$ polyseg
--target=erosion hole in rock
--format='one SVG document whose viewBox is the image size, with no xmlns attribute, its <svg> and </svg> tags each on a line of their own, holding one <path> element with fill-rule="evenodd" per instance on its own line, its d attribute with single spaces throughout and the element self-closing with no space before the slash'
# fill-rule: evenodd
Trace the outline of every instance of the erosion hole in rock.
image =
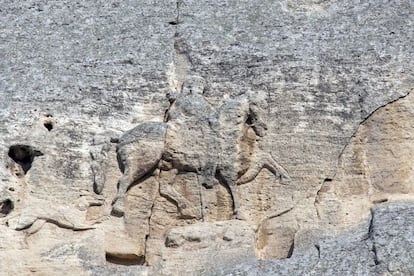
<svg viewBox="0 0 414 276">
<path fill-rule="evenodd" d="M 51 122 L 46 122 L 43 124 L 45 128 L 49 131 L 51 131 L 53 128 L 53 123 Z"/>
<path fill-rule="evenodd" d="M 120 255 L 116 254 L 106 253 L 106 261 L 113 264 L 130 266 L 131 265 L 144 265 L 145 263 L 145 257 L 143 256 L 138 256 L 134 254 L 124 254 Z"/>
<path fill-rule="evenodd" d="M 4 217 L 8 215 L 14 208 L 14 206 L 13 202 L 9 199 L 8 199 L 0 203 L 0 217 Z"/>
<path fill-rule="evenodd" d="M 39 151 L 28 145 L 27 145 L 18 144 L 10 146 L 8 153 L 8 156 L 21 166 L 25 174 L 26 174 L 31 167 L 34 159 L 37 156 L 41 156 L 44 154 L 43 153 Z"/>
<path fill-rule="evenodd" d="M 254 121 L 255 119 L 253 115 L 249 113 L 246 119 L 245 123 L 250 126 L 254 125 Z"/>
</svg>

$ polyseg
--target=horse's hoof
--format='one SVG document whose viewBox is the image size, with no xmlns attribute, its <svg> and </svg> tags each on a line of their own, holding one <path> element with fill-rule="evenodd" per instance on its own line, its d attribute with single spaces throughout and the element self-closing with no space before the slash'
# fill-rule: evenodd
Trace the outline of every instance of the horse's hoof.
<svg viewBox="0 0 414 276">
<path fill-rule="evenodd" d="M 243 221 L 247 221 L 247 217 L 243 212 L 237 211 L 238 212 L 234 212 L 233 217 L 233 219 L 241 220 Z"/>
<path fill-rule="evenodd" d="M 283 185 L 287 185 L 291 184 L 291 180 L 292 179 L 283 177 L 281 178 L 280 179 L 280 184 Z"/>
<path fill-rule="evenodd" d="M 212 189 L 214 187 L 214 183 L 203 183 L 202 186 L 206 189 Z"/>
<path fill-rule="evenodd" d="M 124 211 L 123 204 L 119 202 L 121 201 L 116 201 L 113 206 L 111 213 L 111 215 L 115 216 L 120 217 L 124 216 Z"/>
</svg>

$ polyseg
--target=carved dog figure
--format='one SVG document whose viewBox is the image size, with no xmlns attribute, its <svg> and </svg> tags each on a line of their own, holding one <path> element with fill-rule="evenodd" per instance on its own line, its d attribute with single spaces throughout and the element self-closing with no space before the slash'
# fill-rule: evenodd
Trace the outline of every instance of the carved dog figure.
<svg viewBox="0 0 414 276">
<path fill-rule="evenodd" d="M 40 230 L 45 223 L 51 223 L 63 228 L 75 230 L 86 230 L 96 228 L 94 224 L 99 221 L 87 221 L 86 216 L 86 211 L 89 206 L 100 206 L 104 204 L 104 199 L 100 196 L 94 194 L 87 191 L 81 191 L 80 198 L 71 204 L 55 204 L 55 202 L 50 202 L 30 197 L 26 198 L 24 205 L 15 213 L 4 219 L 8 226 L 16 230 L 25 230 L 28 235 L 33 234 Z"/>
</svg>

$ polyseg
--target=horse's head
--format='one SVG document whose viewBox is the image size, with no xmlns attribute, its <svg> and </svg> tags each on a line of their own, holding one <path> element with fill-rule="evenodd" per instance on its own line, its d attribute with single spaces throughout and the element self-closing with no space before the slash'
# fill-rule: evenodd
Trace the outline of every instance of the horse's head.
<svg viewBox="0 0 414 276">
<path fill-rule="evenodd" d="M 248 117 L 249 123 L 252 127 L 257 135 L 261 137 L 265 136 L 267 129 L 267 125 L 265 122 L 265 116 L 268 112 L 268 95 L 264 92 L 251 92 L 248 94 L 249 102 L 249 112 Z"/>
</svg>

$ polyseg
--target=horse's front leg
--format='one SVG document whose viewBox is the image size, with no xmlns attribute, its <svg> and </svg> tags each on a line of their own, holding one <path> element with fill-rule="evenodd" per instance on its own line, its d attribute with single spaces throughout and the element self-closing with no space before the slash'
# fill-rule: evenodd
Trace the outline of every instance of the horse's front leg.
<svg viewBox="0 0 414 276">
<path fill-rule="evenodd" d="M 276 176 L 280 176 L 281 180 L 286 180 L 290 178 L 288 172 L 280 165 L 279 165 L 269 153 L 261 152 L 256 154 L 252 162 L 252 166 L 248 169 L 246 173 L 240 177 L 237 181 L 237 185 L 245 184 L 254 180 L 263 168 L 267 168 L 270 172 Z"/>
<path fill-rule="evenodd" d="M 267 168 L 270 171 L 276 176 L 278 175 L 280 176 L 281 184 L 285 184 L 284 181 L 290 179 L 290 177 L 287 171 L 280 165 L 278 163 L 273 157 L 270 153 L 264 153 L 263 156 L 263 167 Z"/>
<path fill-rule="evenodd" d="M 184 197 L 173 188 L 172 185 L 174 182 L 175 178 L 178 173 L 178 169 L 172 169 L 168 171 L 163 171 L 163 172 L 160 176 L 160 194 L 164 197 L 171 200 L 176 203 L 178 208 L 180 212 L 184 209 L 188 207 L 190 205 L 187 199 Z"/>
<path fill-rule="evenodd" d="M 126 193 L 129 186 L 133 181 L 133 179 L 129 168 L 125 168 L 124 172 L 120 179 L 118 183 L 118 188 L 117 193 L 112 203 L 112 214 L 116 216 L 123 216 L 124 214 L 124 209 L 125 209 L 124 205 Z"/>
<path fill-rule="evenodd" d="M 243 220 L 247 220 L 246 216 L 245 215 L 240 209 L 240 205 L 239 198 L 236 191 L 237 184 L 236 186 L 234 181 L 233 183 L 235 184 L 229 186 L 230 191 L 233 202 L 233 219 Z"/>
</svg>

